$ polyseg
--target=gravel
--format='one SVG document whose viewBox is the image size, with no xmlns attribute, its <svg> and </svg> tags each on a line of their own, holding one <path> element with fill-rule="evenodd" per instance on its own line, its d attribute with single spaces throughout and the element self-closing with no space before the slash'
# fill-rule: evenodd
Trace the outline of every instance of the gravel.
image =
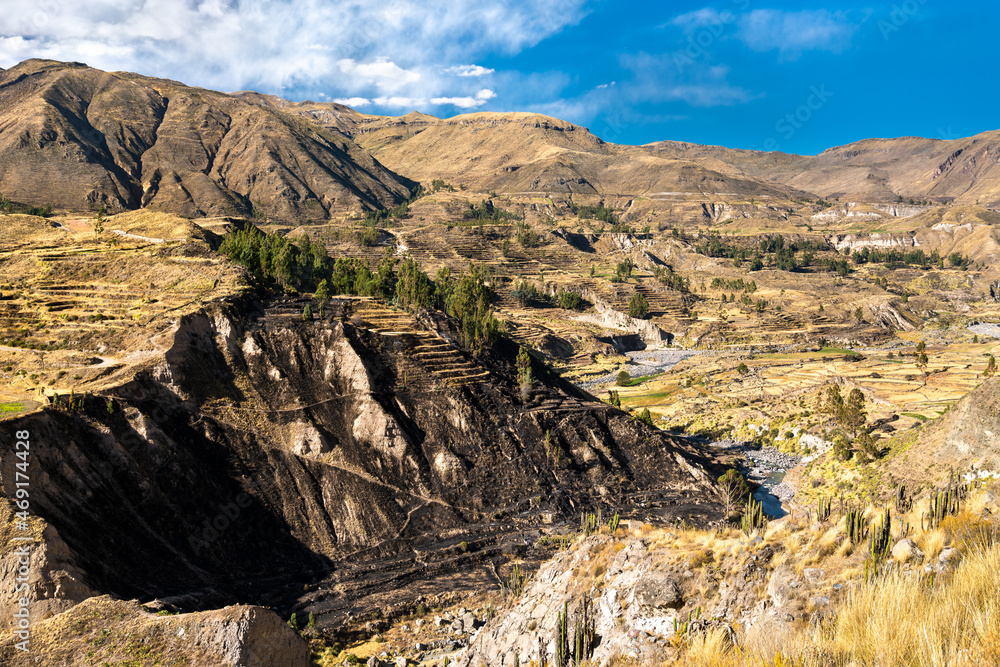
<svg viewBox="0 0 1000 667">
<path fill-rule="evenodd" d="M 794 488 L 782 482 L 772 486 L 767 483 L 768 476 L 774 473 L 783 473 L 801 462 L 802 457 L 788 454 L 774 448 L 759 448 L 753 444 L 729 439 L 708 443 L 713 447 L 727 451 L 740 453 L 753 464 L 750 469 L 744 471 L 748 478 L 761 484 L 761 489 L 772 495 L 782 502 L 789 500 L 796 494 Z"/>
<path fill-rule="evenodd" d="M 991 324 L 988 323 L 984 324 L 979 324 L 968 327 L 968 330 L 978 335 L 984 335 L 996 338 L 1000 338 L 1000 324 Z"/>
<path fill-rule="evenodd" d="M 632 362 L 623 367 L 633 378 L 658 374 L 669 370 L 685 359 L 696 354 L 695 352 L 676 350 L 647 350 L 626 353 Z M 580 387 L 588 389 L 601 385 L 615 382 L 620 371 L 616 371 L 579 383 Z"/>
</svg>

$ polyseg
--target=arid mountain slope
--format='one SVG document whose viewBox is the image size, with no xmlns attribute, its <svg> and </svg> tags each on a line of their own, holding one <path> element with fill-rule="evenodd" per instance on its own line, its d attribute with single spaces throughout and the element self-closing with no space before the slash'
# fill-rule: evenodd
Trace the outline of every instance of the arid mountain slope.
<svg viewBox="0 0 1000 667">
<path fill-rule="evenodd" d="M 417 181 L 428 182 L 439 179 L 477 191 L 571 193 L 627 196 L 678 192 L 691 195 L 794 196 L 805 194 L 781 185 L 764 185 L 746 177 L 738 169 L 716 159 L 666 159 L 644 148 L 611 144 L 572 123 L 535 113 L 475 113 L 442 119 L 415 112 L 399 117 L 367 116 L 340 105 L 308 102 L 298 103 L 252 93 L 236 93 L 241 97 L 327 127 L 344 131 L 388 167 Z"/>
<path fill-rule="evenodd" d="M 326 219 L 331 212 L 382 208 L 406 198 L 413 184 L 386 169 L 336 129 L 319 127 L 236 97 L 127 73 L 107 73 L 76 63 L 30 60 L 0 73 L 0 191 L 11 200 L 83 211 L 104 204 L 111 210 L 147 207 L 193 217 L 259 212 L 287 221 Z"/>
<path fill-rule="evenodd" d="M 671 193 L 743 195 L 812 195 L 878 203 L 895 203 L 901 198 L 1000 207 L 1000 130 L 950 141 L 913 137 L 865 140 L 827 150 L 815 157 L 664 141 L 639 147 L 606 143 L 583 128 L 561 120 L 530 113 L 474 113 L 441 120 L 416 112 L 399 117 L 368 116 L 337 104 L 293 103 L 268 96 L 256 96 L 257 100 L 322 125 L 346 131 L 392 169 L 424 182 L 437 178 L 465 183 L 471 188 L 509 192 L 569 192 L 628 195 Z"/>
<path fill-rule="evenodd" d="M 739 150 L 669 141 L 650 144 L 647 149 L 661 155 L 678 159 L 714 158 L 743 170 L 749 177 L 788 185 L 826 197 L 881 203 L 896 203 L 900 198 L 971 205 L 1000 206 L 1000 132 L 992 131 L 971 137 L 947 141 L 914 137 L 890 139 L 869 139 L 829 149 L 817 156 L 804 156 Z"/>
<path fill-rule="evenodd" d="M 392 556 L 409 558 L 415 539 L 432 545 L 455 534 L 502 533 L 541 523 L 543 515 L 574 519 L 582 508 L 662 507 L 663 517 L 716 518 L 715 490 L 702 451 L 631 419 L 626 413 L 596 401 L 553 375 L 523 398 L 511 377 L 515 347 L 506 343 L 484 358 L 473 359 L 445 342 L 456 335 L 447 321 L 391 325 L 392 333 L 378 333 L 376 322 L 392 318 L 391 311 L 360 300 L 343 303 L 340 314 L 356 324 L 341 322 L 332 305 L 326 320 L 302 322 L 302 303 L 274 304 L 255 312 L 250 302 L 217 304 L 177 322 L 164 355 L 118 376 L 131 379 L 116 387 L 112 374 L 70 409 L 51 406 L 16 420 L 10 428 L 29 430 L 34 440 L 32 509 L 57 529 L 93 590 L 144 599 L 193 593 L 187 605 L 199 607 L 234 601 L 258 602 L 284 587 L 337 569 Z M 0 478 L 5 489 L 12 492 L 14 456 L 5 456 Z M 438 547 L 423 546 L 423 568 Z"/>
</svg>

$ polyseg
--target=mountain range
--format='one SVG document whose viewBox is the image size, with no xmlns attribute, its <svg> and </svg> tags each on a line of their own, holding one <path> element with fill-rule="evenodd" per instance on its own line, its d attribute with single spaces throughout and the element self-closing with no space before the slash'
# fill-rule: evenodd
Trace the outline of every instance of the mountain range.
<svg viewBox="0 0 1000 667">
<path fill-rule="evenodd" d="M 440 179 L 475 191 L 634 198 L 681 194 L 699 199 L 829 199 L 885 204 L 916 201 L 1000 208 L 1000 130 L 955 140 L 914 138 L 868 139 L 810 156 L 733 149 L 671 141 L 635 146 L 613 144 L 572 123 L 534 113 L 474 113 L 442 119 L 416 112 L 397 117 L 367 115 L 340 104 L 291 101 L 250 91 L 226 94 L 134 74 L 103 72 L 78 63 L 28 60 L 0 73 L 0 193 L 18 202 L 77 210 L 150 208 L 194 217 L 260 213 L 282 222 L 310 222 L 389 207 L 407 199 L 417 184 Z"/>
</svg>

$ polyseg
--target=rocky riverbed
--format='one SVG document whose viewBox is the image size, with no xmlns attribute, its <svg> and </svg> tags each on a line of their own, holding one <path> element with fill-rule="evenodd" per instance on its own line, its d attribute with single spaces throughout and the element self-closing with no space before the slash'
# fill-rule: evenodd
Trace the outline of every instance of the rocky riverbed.
<svg viewBox="0 0 1000 667">
<path fill-rule="evenodd" d="M 642 351 L 634 351 L 626 353 L 631 361 L 624 365 L 622 369 L 581 382 L 579 386 L 588 390 L 601 385 L 615 382 L 620 370 L 625 370 L 633 378 L 659 374 L 669 370 L 685 359 L 696 354 L 695 352 L 679 350 L 646 350 Z"/>
<path fill-rule="evenodd" d="M 980 336 L 988 336 L 996 338 L 1000 338 L 1000 324 L 988 323 L 982 323 L 968 327 L 968 330 Z"/>
<path fill-rule="evenodd" d="M 785 453 L 773 447 L 760 447 L 751 443 L 728 439 L 709 443 L 713 447 L 735 453 L 739 453 L 751 464 L 740 470 L 748 479 L 761 485 L 754 495 L 765 504 L 765 511 L 773 515 L 777 514 L 776 510 L 780 510 L 781 516 L 784 512 L 780 505 L 795 496 L 795 489 L 783 481 L 785 473 L 802 461 L 802 457 Z M 777 502 L 767 502 L 766 494 L 772 496 Z"/>
</svg>

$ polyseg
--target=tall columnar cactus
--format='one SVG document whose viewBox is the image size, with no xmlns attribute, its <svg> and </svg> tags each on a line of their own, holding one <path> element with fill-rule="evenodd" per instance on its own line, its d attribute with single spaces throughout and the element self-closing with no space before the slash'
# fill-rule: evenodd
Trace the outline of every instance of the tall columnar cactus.
<svg viewBox="0 0 1000 667">
<path fill-rule="evenodd" d="M 564 610 L 557 615 L 557 622 L 555 644 L 555 667 L 570 667 L 570 650 L 568 638 L 568 601 L 564 603 Z"/>
<path fill-rule="evenodd" d="M 886 508 L 881 520 L 873 526 L 870 542 L 871 550 L 871 561 L 876 565 L 881 561 L 887 558 L 889 554 L 891 537 L 891 518 L 889 508 Z"/>
<path fill-rule="evenodd" d="M 619 526 L 620 520 L 620 514 L 616 511 L 608 522 L 608 526 L 612 534 L 616 532 Z"/>
<path fill-rule="evenodd" d="M 831 499 L 824 497 L 820 497 L 817 502 L 817 520 L 820 522 L 825 522 L 831 517 Z"/>
<path fill-rule="evenodd" d="M 575 665 L 579 665 L 590 658 L 596 645 L 596 623 L 591 611 L 589 597 L 585 596 L 581 604 L 580 612 L 574 627 L 574 646 L 573 659 Z"/>
<path fill-rule="evenodd" d="M 515 564 L 511 571 L 508 584 L 508 591 L 513 598 L 519 598 L 523 592 L 527 578 L 526 574 L 524 571 L 519 565 Z"/>
<path fill-rule="evenodd" d="M 600 519 L 599 514 L 585 512 L 581 512 L 581 531 L 588 536 L 596 532 L 600 525 Z"/>
<path fill-rule="evenodd" d="M 863 541 L 867 537 L 869 529 L 862 510 L 854 508 L 848 508 L 845 514 L 845 520 L 847 533 L 851 544 L 857 544 Z"/>
<path fill-rule="evenodd" d="M 761 503 L 751 498 L 746 507 L 741 522 L 742 531 L 748 536 L 754 532 L 762 529 L 766 526 L 768 521 L 763 512 Z"/>
<path fill-rule="evenodd" d="M 555 667 L 577 667 L 591 658 L 597 643 L 596 630 L 596 623 L 591 610 L 590 599 L 585 596 L 582 602 L 571 633 L 570 631 L 568 616 L 568 601 L 564 603 L 564 610 L 557 615 L 557 621 L 555 641 Z M 544 655 L 540 646 L 540 656 Z"/>
<path fill-rule="evenodd" d="M 908 512 L 912 507 L 912 496 L 908 491 L 905 485 L 900 484 L 896 489 L 895 502 L 897 513 L 902 514 Z"/>
<path fill-rule="evenodd" d="M 931 494 L 928 512 L 922 516 L 922 529 L 927 530 L 935 529 L 940 526 L 944 518 L 950 515 L 957 515 L 961 509 L 961 504 L 967 495 L 969 488 L 965 485 L 958 485 L 952 480 L 943 491 Z"/>
</svg>

